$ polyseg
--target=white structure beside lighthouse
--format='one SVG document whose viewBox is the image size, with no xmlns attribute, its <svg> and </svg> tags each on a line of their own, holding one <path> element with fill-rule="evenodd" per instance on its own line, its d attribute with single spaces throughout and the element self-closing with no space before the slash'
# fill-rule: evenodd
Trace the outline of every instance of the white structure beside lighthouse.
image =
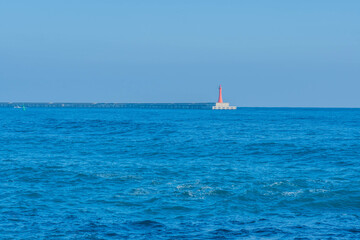
<svg viewBox="0 0 360 240">
<path fill-rule="evenodd" d="M 222 88 L 220 84 L 219 89 L 219 97 L 218 101 L 215 106 L 212 107 L 213 110 L 234 110 L 238 107 L 234 106 L 230 106 L 229 103 L 224 103 L 222 99 Z"/>
<path fill-rule="evenodd" d="M 238 108 L 235 106 L 229 106 L 229 103 L 216 103 L 216 105 L 211 108 L 214 110 L 235 110 Z"/>
</svg>

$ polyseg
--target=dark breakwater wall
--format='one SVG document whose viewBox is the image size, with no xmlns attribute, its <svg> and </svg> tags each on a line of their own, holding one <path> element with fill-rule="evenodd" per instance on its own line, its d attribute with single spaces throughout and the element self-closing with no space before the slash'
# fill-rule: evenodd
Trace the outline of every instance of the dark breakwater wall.
<svg viewBox="0 0 360 240">
<path fill-rule="evenodd" d="M 27 108 L 140 108 L 161 109 L 211 109 L 216 103 L 48 103 L 26 102 L 0 102 L 0 107 L 15 108 L 19 108 L 24 106 Z"/>
</svg>

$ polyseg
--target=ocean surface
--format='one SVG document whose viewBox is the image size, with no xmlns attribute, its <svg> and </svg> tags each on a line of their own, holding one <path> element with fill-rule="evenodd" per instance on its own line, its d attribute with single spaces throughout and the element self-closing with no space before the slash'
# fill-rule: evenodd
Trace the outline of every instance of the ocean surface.
<svg viewBox="0 0 360 240">
<path fill-rule="evenodd" d="M 360 109 L 246 108 L 241 108 L 235 111 L 124 109 L 66 109 L 34 108 L 22 109 L 0 108 L 0 239 L 343 239 L 360 239 Z"/>
</svg>

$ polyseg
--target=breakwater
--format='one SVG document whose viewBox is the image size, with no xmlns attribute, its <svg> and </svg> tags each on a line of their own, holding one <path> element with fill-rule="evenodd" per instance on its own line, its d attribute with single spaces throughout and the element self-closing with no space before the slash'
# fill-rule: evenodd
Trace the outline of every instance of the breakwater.
<svg viewBox="0 0 360 240">
<path fill-rule="evenodd" d="M 0 107 L 13 108 L 18 108 L 22 107 L 31 108 L 139 108 L 146 109 L 144 108 L 153 109 L 209 109 L 213 109 L 211 108 L 217 104 L 215 103 L 62 103 L 60 102 L 56 103 L 48 102 L 50 103 L 38 102 L 0 102 Z"/>
</svg>

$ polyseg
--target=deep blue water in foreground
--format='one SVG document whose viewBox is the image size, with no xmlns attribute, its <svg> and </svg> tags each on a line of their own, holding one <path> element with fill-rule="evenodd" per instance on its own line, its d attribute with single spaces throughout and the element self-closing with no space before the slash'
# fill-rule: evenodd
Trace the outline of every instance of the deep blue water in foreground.
<svg viewBox="0 0 360 240">
<path fill-rule="evenodd" d="M 244 108 L 233 111 L 180 110 L 100 109 L 11 109 L 1 108 L 0 116 L 0 239 L 264 239 L 360 239 L 360 109 L 328 109 Z"/>
</svg>

